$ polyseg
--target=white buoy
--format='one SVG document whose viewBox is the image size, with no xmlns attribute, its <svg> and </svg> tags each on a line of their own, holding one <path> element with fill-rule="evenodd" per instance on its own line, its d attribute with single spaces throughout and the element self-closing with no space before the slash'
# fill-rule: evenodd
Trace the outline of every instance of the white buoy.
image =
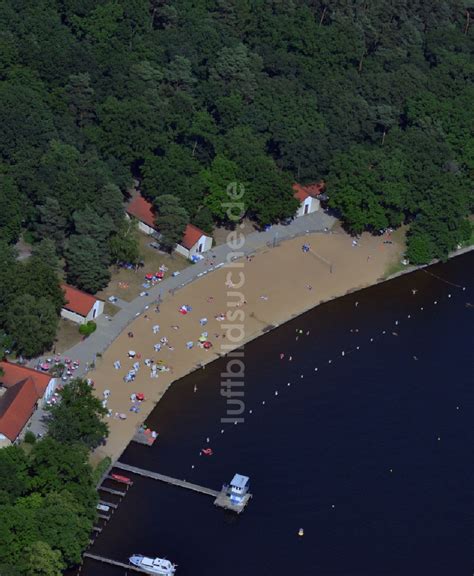
<svg viewBox="0 0 474 576">
<path fill-rule="evenodd" d="M 239 423 L 236 421 L 235 420 L 234 425 L 237 425 Z"/>
<path fill-rule="evenodd" d="M 262 401 L 262 405 L 265 405 L 265 401 Z"/>
<path fill-rule="evenodd" d="M 331 507 L 332 507 L 334 510 L 335 506 L 333 503 Z"/>
<path fill-rule="evenodd" d="M 302 374 L 301 373 L 300 378 L 304 378 L 304 375 Z"/>
<path fill-rule="evenodd" d="M 437 440 L 438 438 L 438 442 L 439 441 L 442 439 L 438 436 Z"/>
<path fill-rule="evenodd" d="M 395 323 L 395 325 L 398 325 L 398 320 L 396 320 Z"/>
<path fill-rule="evenodd" d="M 210 439 L 208 436 L 206 439 L 207 443 L 211 442 L 210 441 Z"/>
<path fill-rule="evenodd" d="M 391 467 L 390 472 L 393 472 L 393 469 Z"/>
<path fill-rule="evenodd" d="M 193 465 L 191 467 L 193 470 L 195 466 Z"/>
<path fill-rule="evenodd" d="M 459 410 L 459 406 L 456 406 L 456 409 Z"/>
<path fill-rule="evenodd" d="M 359 350 L 360 348 L 360 346 L 357 346 L 356 349 Z"/>
<path fill-rule="evenodd" d="M 448 298 L 451 298 L 451 294 L 448 294 Z"/>
<path fill-rule="evenodd" d="M 252 414 L 253 411 L 251 410 L 249 410 L 249 414 Z"/>
<path fill-rule="evenodd" d="M 345 356 L 345 351 L 342 351 L 341 354 L 343 356 Z"/>
<path fill-rule="evenodd" d="M 420 310 L 423 311 L 424 309 L 424 307 L 421 307 Z"/>
<path fill-rule="evenodd" d="M 221 432 L 222 435 L 224 433 L 224 429 L 221 429 L 220 433 Z"/>
<path fill-rule="evenodd" d="M 287 384 L 288 387 L 291 385 L 289 381 Z"/>
<path fill-rule="evenodd" d="M 373 342 L 373 338 L 370 338 L 370 342 Z"/>
<path fill-rule="evenodd" d="M 410 313 L 407 317 L 409 320 L 411 317 Z"/>
<path fill-rule="evenodd" d="M 275 391 L 275 396 L 278 396 L 278 391 Z"/>
<path fill-rule="evenodd" d="M 318 368 L 316 367 L 315 366 L 314 371 L 318 371 Z"/>
<path fill-rule="evenodd" d="M 438 302 L 436 301 L 434 301 L 435 306 Z"/>
<path fill-rule="evenodd" d="M 386 334 L 386 333 L 385 329 L 382 333 L 382 334 Z"/>
<path fill-rule="evenodd" d="M 304 535 L 304 529 L 302 528 L 301 527 L 298 531 L 298 535 L 299 537 L 303 537 Z"/>
<path fill-rule="evenodd" d="M 332 360 L 329 360 L 328 363 L 331 364 L 332 362 Z"/>
</svg>

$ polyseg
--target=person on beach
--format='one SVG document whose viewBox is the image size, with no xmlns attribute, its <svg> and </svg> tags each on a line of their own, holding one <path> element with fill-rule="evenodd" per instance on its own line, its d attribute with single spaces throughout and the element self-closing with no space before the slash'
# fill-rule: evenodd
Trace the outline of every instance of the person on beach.
<svg viewBox="0 0 474 576">
<path fill-rule="evenodd" d="M 153 334 L 157 334 L 160 330 L 160 326 L 158 325 L 154 325 L 153 328 Z"/>
</svg>

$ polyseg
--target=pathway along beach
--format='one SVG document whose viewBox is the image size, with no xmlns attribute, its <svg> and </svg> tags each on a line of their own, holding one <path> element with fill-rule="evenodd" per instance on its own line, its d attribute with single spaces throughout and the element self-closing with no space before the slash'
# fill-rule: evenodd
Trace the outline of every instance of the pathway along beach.
<svg viewBox="0 0 474 576">
<path fill-rule="evenodd" d="M 223 324 L 242 324 L 242 345 L 265 333 L 272 326 L 280 325 L 321 303 L 375 283 L 385 274 L 389 265 L 401 258 L 400 245 L 383 243 L 387 238 L 363 234 L 357 246 L 353 246 L 351 237 L 338 229 L 337 233 L 308 235 L 284 242 L 280 245 L 260 251 L 251 259 L 243 258 L 238 261 L 242 267 L 219 268 L 171 295 L 165 295 L 157 313 L 152 305 L 124 331 L 98 360 L 96 368 L 88 375 L 94 382 L 98 396 L 102 398 L 105 390 L 112 391 L 106 406 L 113 412 L 108 421 L 110 432 L 106 445 L 97 449 L 93 459 L 109 456 L 115 461 L 124 450 L 136 431 L 137 426 L 143 423 L 172 382 L 228 352 L 230 341 Z M 145 359 L 162 362 L 171 368 L 169 372 L 159 372 L 158 378 L 151 378 L 151 369 L 143 364 Z M 131 412 L 131 394 L 142 392 L 146 399 L 140 406 L 140 413 Z M 125 383 L 123 378 L 138 360 L 140 366 L 134 382 Z M 233 321 L 219 321 L 215 316 L 238 310 L 243 313 Z M 198 346 L 198 338 L 205 331 L 213 347 L 208 351 Z M 227 276 L 231 271 L 234 284 L 239 285 L 243 274 L 243 285 L 234 289 L 226 285 Z M 192 311 L 184 316 L 178 311 L 183 304 L 190 306 Z M 163 337 L 169 341 L 156 353 L 154 347 Z M 241 293 L 245 302 L 237 309 L 234 304 L 240 300 L 234 292 Z M 310 245 L 310 252 L 303 252 L 302 244 Z M 235 328 L 229 336 L 238 336 L 240 329 Z M 130 349 L 136 353 L 135 359 L 128 356 Z M 191 350 L 186 346 L 191 340 L 195 344 Z M 157 324 L 160 332 L 153 334 L 153 328 Z M 207 318 L 207 324 L 200 325 L 201 318 Z M 120 369 L 113 368 L 116 361 L 120 361 Z M 125 414 L 127 419 L 121 419 L 115 414 Z"/>
</svg>

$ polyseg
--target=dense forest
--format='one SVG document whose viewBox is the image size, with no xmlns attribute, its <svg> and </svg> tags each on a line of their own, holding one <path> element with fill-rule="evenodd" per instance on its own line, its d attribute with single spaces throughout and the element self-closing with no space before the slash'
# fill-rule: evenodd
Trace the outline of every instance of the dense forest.
<svg viewBox="0 0 474 576">
<path fill-rule="evenodd" d="M 82 551 L 88 546 L 94 522 L 97 518 L 98 495 L 95 486 L 109 464 L 105 459 L 94 471 L 89 464 L 89 451 L 97 446 L 108 433 L 107 425 L 101 419 L 106 412 L 86 381 L 74 380 L 61 393 L 62 401 L 50 409 L 48 435 L 39 441 L 32 432 L 27 432 L 24 444 L 5 447 L 0 450 L 0 576 L 60 576 L 64 568 L 80 563 Z"/>
<path fill-rule="evenodd" d="M 93 293 L 108 284 L 110 263 L 138 257 L 122 213 L 132 177 L 139 178 L 144 195 L 174 211 L 179 222 L 190 221 L 209 232 L 215 223 L 227 224 L 223 207 L 226 185 L 236 180 L 246 184 L 246 215 L 262 226 L 295 214 L 291 183 L 326 180 L 330 207 L 353 234 L 409 224 L 407 255 L 414 264 L 442 256 L 472 235 L 468 217 L 473 207 L 474 139 L 473 34 L 466 0 L 128 0 L 0 0 L 0 239 L 1 243 L 0 326 L 8 333 L 14 328 L 13 311 L 27 309 L 38 324 L 43 316 L 34 310 L 34 300 L 42 295 L 45 314 L 57 314 L 58 298 L 54 289 L 44 296 L 45 275 L 20 268 L 11 249 L 22 233 L 43 255 L 64 265 L 67 281 Z"/>
</svg>

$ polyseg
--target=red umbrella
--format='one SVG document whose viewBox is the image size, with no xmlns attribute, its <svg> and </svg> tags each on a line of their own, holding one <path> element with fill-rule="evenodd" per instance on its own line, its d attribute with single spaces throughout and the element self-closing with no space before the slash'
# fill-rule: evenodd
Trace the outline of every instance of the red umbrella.
<svg viewBox="0 0 474 576">
<path fill-rule="evenodd" d="M 140 401 L 144 401 L 145 397 L 143 393 L 137 393 L 136 395 L 136 399 Z"/>
<path fill-rule="evenodd" d="M 163 279 L 164 275 L 164 273 L 160 271 L 161 272 L 158 272 L 155 274 L 156 278 L 161 279 Z"/>
<path fill-rule="evenodd" d="M 154 276 L 153 274 L 146 274 L 145 278 L 148 280 L 152 280 Z"/>
</svg>

